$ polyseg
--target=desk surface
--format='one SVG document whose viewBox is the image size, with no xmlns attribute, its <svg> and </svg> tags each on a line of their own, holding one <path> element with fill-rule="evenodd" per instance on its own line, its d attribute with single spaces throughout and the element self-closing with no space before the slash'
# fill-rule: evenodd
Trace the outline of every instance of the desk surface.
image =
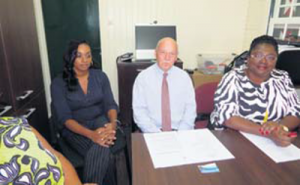
<svg viewBox="0 0 300 185">
<path fill-rule="evenodd" d="M 201 174 L 197 168 L 197 164 L 180 166 L 165 168 L 154 169 L 145 141 L 141 133 L 136 133 L 132 134 L 132 147 L 133 173 L 133 185 L 197 185 L 201 184 L 210 185 L 223 185 L 227 184 L 234 185 L 251 184 L 256 185 L 260 184 L 273 185 L 300 185 L 300 160 L 291 162 L 281 163 L 275 163 L 267 156 L 238 132 L 230 130 L 224 130 L 222 131 L 212 131 L 213 133 L 235 157 L 235 159 L 222 161 L 217 161 L 216 163 L 220 170 L 220 173 L 206 174 Z M 299 148 L 300 145 L 300 141 L 298 137 L 295 143 Z"/>
</svg>

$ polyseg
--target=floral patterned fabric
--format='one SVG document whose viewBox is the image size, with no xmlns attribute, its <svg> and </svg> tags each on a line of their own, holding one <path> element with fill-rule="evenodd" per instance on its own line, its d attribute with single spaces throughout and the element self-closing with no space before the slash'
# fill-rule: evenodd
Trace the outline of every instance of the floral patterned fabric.
<svg viewBox="0 0 300 185">
<path fill-rule="evenodd" d="M 0 184 L 3 185 L 64 185 L 64 178 L 61 164 L 57 157 L 43 147 L 32 131 L 26 119 L 7 117 L 0 117 Z"/>
</svg>

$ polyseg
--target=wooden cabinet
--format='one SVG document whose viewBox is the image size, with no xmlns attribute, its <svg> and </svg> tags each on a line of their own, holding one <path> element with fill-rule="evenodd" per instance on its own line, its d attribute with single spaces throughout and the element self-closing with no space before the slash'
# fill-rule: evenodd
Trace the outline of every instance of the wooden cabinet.
<svg viewBox="0 0 300 185">
<path fill-rule="evenodd" d="M 14 116 L 23 116 L 27 119 L 31 126 L 35 127 L 49 142 L 50 136 L 50 132 L 49 128 L 48 119 L 47 109 L 45 95 L 44 91 L 40 91 L 38 94 L 29 101 L 20 109 L 13 113 Z"/>
<path fill-rule="evenodd" d="M 12 109 L 12 105 L 10 99 L 11 101 L 9 83 L 8 74 L 5 58 L 3 39 L 2 26 L 0 21 L 0 115 L 5 113 Z"/>
<path fill-rule="evenodd" d="M 0 10 L 1 14 L 0 18 L 2 37 L 2 49 L 4 53 L 4 60 L 10 84 L 9 85 L 11 95 L 9 102 L 15 108 L 19 108 L 27 102 L 22 101 L 27 97 L 32 96 L 38 93 L 39 90 L 43 88 L 43 82 L 39 51 L 33 4 L 33 0 L 1 0 L 0 5 Z"/>
<path fill-rule="evenodd" d="M 42 135 L 46 136 L 48 131 L 47 126 L 48 126 L 47 111 L 46 107 L 43 81 L 37 31 L 35 20 L 33 0 L 1 0 L 0 3 L 0 82 L 0 116 L 18 116 L 27 115 L 29 120 L 30 124 L 35 126 L 37 130 L 41 131 Z"/>
</svg>

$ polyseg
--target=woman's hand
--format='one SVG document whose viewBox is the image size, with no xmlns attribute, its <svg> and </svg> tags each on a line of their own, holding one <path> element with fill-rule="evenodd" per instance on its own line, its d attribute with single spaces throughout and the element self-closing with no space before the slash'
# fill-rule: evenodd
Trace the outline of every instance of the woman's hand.
<svg viewBox="0 0 300 185">
<path fill-rule="evenodd" d="M 294 140 L 297 137 L 293 137 L 289 136 L 290 132 L 286 131 L 282 125 L 278 125 L 275 129 L 273 129 L 269 136 L 269 138 L 273 140 L 274 141 L 276 145 L 280 146 L 285 147 L 289 146 Z"/>
<path fill-rule="evenodd" d="M 91 132 L 91 135 L 90 133 L 89 137 L 93 142 L 98 144 L 104 147 L 109 147 L 109 145 L 107 145 L 105 139 L 105 135 L 102 133 L 105 133 L 105 128 L 103 127 L 101 127 Z"/>
<path fill-rule="evenodd" d="M 117 139 L 115 135 L 116 133 L 117 124 L 115 123 L 108 123 L 104 125 L 106 126 L 105 127 L 107 131 L 109 134 L 107 136 L 106 144 L 111 145 L 109 146 L 114 145 L 114 141 Z"/>
<path fill-rule="evenodd" d="M 272 131 L 278 127 L 280 125 L 276 122 L 271 121 L 263 123 L 260 129 L 259 128 L 259 133 L 260 131 L 261 135 L 265 135 L 265 136 L 269 135 Z"/>
<path fill-rule="evenodd" d="M 114 140 L 116 139 L 115 135 L 116 131 L 112 127 L 107 124 L 105 124 L 109 126 L 107 126 L 98 128 L 99 129 L 94 130 L 90 136 L 90 138 L 93 142 L 105 147 L 108 147 L 114 144 Z"/>
</svg>

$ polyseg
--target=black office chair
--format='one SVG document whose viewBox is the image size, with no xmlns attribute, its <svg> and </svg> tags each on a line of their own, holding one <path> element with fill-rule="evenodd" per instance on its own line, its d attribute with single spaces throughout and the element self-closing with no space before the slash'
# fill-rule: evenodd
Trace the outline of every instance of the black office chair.
<svg viewBox="0 0 300 185">
<path fill-rule="evenodd" d="M 300 47 L 299 50 L 290 50 L 284 51 L 279 54 L 276 66 L 277 70 L 278 69 L 284 70 L 288 72 L 291 79 L 294 85 L 300 85 Z"/>
</svg>

